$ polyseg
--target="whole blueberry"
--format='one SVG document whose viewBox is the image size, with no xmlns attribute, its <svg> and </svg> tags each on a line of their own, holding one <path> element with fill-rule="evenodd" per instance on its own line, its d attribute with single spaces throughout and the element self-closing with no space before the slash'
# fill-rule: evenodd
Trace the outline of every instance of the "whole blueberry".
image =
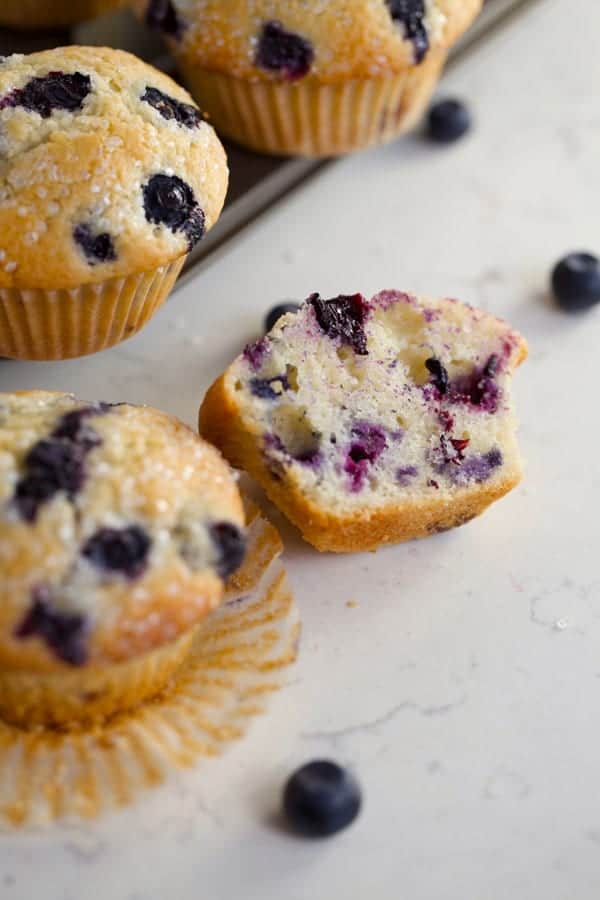
<svg viewBox="0 0 600 900">
<path fill-rule="evenodd" d="M 561 259 L 553 269 L 551 281 L 554 295 L 558 303 L 565 311 L 580 311 L 591 307 L 600 301 L 600 260 L 592 254 L 585 252 L 574 252 Z"/>
<path fill-rule="evenodd" d="M 42 118 L 49 118 L 54 110 L 62 110 L 70 112 L 75 112 L 81 110 L 85 99 L 91 91 L 92 87 L 90 76 L 79 72 L 68 74 L 58 71 L 53 71 L 44 76 L 31 79 L 23 88 L 17 89 L 0 100 L 0 109 L 10 107 L 22 107 L 29 111 L 38 113 Z"/>
<path fill-rule="evenodd" d="M 279 73 L 288 81 L 295 81 L 307 75 L 312 65 L 314 58 L 314 50 L 311 43 L 301 35 L 287 31 L 279 21 L 269 21 L 264 24 L 258 40 L 255 62 L 257 66 L 266 70 Z"/>
<path fill-rule="evenodd" d="M 28 522 L 34 522 L 38 516 L 39 507 L 50 500 L 60 491 L 64 491 L 71 501 L 83 485 L 85 480 L 85 455 L 91 448 L 65 440 L 51 438 L 41 440 L 31 448 L 24 460 L 25 472 L 23 476 L 16 484 L 14 500 L 21 517 Z"/>
<path fill-rule="evenodd" d="M 289 313 L 296 313 L 301 307 L 300 303 L 290 302 L 284 302 L 273 307 L 267 314 L 265 321 L 265 329 L 268 333 L 273 328 L 280 318 Z"/>
<path fill-rule="evenodd" d="M 205 215 L 199 206 L 192 189 L 187 183 L 177 176 L 160 173 L 152 176 L 142 189 L 145 214 L 148 221 L 154 224 L 162 224 L 168 227 L 172 232 L 183 232 L 187 237 L 189 249 L 203 236 L 205 228 Z"/>
<path fill-rule="evenodd" d="M 153 29 L 175 37 L 180 37 L 185 29 L 185 25 L 183 21 L 179 16 L 171 0 L 149 0 L 146 12 L 146 24 Z"/>
<path fill-rule="evenodd" d="M 426 12 L 424 0 L 386 0 L 392 19 L 400 23 L 404 26 L 407 39 L 413 43 L 416 64 L 421 62 L 425 57 L 429 48 L 429 40 L 425 22 Z"/>
<path fill-rule="evenodd" d="M 449 380 L 447 370 L 436 357 L 431 357 L 425 360 L 425 366 L 432 376 L 432 382 L 438 390 L 440 394 L 444 395 L 448 392 Z"/>
<path fill-rule="evenodd" d="M 216 569 L 221 579 L 226 579 L 242 565 L 246 551 L 246 536 L 235 524 L 228 522 L 219 522 L 211 525 L 209 529 L 211 538 L 217 554 Z"/>
<path fill-rule="evenodd" d="M 328 760 L 318 760 L 307 763 L 297 770 L 288 780 L 284 790 L 283 803 L 284 812 L 289 823 L 295 830 L 307 836 L 320 837 L 331 835 L 343 829 L 352 823 L 359 813 L 361 806 L 361 791 L 356 779 L 345 769 L 336 763 Z"/>
<path fill-rule="evenodd" d="M 197 128 L 202 121 L 202 115 L 199 109 L 194 106 L 175 99 L 156 88 L 148 85 L 140 99 L 156 109 L 165 120 L 173 120 L 182 125 L 190 129 Z"/>
<path fill-rule="evenodd" d="M 439 143 L 450 143 L 459 139 L 468 132 L 471 126 L 471 116 L 469 110 L 459 99 L 447 99 L 436 102 L 429 110 L 427 121 L 427 135 L 430 140 Z"/>
<path fill-rule="evenodd" d="M 141 527 L 134 525 L 120 529 L 112 528 L 101 528 L 87 540 L 81 552 L 84 557 L 98 569 L 106 571 L 119 573 L 131 579 L 138 577 L 145 571 L 151 546 L 151 541 L 148 535 Z"/>
<path fill-rule="evenodd" d="M 83 614 L 64 611 L 53 607 L 49 589 L 45 586 L 39 586 L 33 590 L 32 603 L 26 615 L 15 630 L 15 636 L 21 640 L 36 636 L 42 639 L 58 658 L 69 665 L 78 666 L 83 665 L 87 659 L 86 641 L 88 626 L 87 620 Z"/>
<path fill-rule="evenodd" d="M 333 339 L 339 339 L 343 344 L 350 345 L 357 355 L 368 355 L 367 338 L 364 327 L 369 311 L 369 306 L 361 294 L 349 295 L 343 295 L 324 301 L 317 292 L 309 297 L 308 301 L 312 306 L 318 323 L 322 331 Z"/>
<path fill-rule="evenodd" d="M 90 265 L 94 265 L 98 263 L 114 261 L 117 257 L 113 242 L 109 233 L 94 233 L 91 227 L 86 224 L 78 224 L 73 230 L 73 238 L 75 242 L 81 249 L 87 261 Z"/>
</svg>

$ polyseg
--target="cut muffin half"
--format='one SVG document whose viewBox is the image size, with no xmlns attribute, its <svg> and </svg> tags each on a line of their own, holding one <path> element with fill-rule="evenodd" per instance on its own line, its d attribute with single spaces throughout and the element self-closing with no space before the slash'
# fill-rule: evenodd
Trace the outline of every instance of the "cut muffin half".
<svg viewBox="0 0 600 900">
<path fill-rule="evenodd" d="M 512 372 L 527 355 L 526 341 L 505 322 L 456 300 L 429 300 L 396 291 L 382 291 L 369 301 L 359 294 L 341 296 L 328 300 L 312 294 L 297 314 L 286 314 L 264 338 L 248 346 L 209 390 L 200 410 L 200 433 L 218 446 L 233 465 L 247 471 L 262 485 L 271 499 L 320 551 L 360 551 L 435 533 L 467 522 L 516 485 L 522 476 L 510 386 Z"/>
</svg>

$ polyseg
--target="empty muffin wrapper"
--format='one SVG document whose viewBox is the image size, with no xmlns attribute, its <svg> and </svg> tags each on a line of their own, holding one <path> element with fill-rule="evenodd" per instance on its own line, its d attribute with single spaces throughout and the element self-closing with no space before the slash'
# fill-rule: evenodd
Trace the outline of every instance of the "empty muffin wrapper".
<svg viewBox="0 0 600 900">
<path fill-rule="evenodd" d="M 249 546 L 245 563 L 228 584 L 225 601 L 200 630 L 192 652 L 167 692 L 130 712 L 119 715 L 101 727 L 69 732 L 25 731 L 0 721 L 0 827 L 40 826 L 55 821 L 91 819 L 108 810 L 132 803 L 144 790 L 162 784 L 171 769 L 193 766 L 200 758 L 218 755 L 230 742 L 242 736 L 252 718 L 264 711 L 268 695 L 283 685 L 287 667 L 295 660 L 300 630 L 299 616 L 286 574 L 279 560 L 283 545 L 276 530 L 252 507 L 249 514 Z"/>
</svg>

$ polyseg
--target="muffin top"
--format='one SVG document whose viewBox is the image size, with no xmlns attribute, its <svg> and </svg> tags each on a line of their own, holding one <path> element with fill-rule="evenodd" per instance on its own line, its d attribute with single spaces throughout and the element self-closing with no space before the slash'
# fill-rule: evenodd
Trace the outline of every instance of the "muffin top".
<svg viewBox="0 0 600 900">
<path fill-rule="evenodd" d="M 198 623 L 222 598 L 224 579 L 239 565 L 244 555 L 243 508 L 233 474 L 216 450 L 178 421 L 149 407 L 83 403 L 70 394 L 35 391 L 0 395 L 0 668 L 50 672 L 68 667 L 124 661 L 169 642 Z"/>
<path fill-rule="evenodd" d="M 77 22 L 84 21 L 118 8 L 124 5 L 127 0 L 79 0 L 75 3 L 71 0 L 48 0 L 43 4 L 39 2 L 25 3 L 21 0 L 3 0 L 0 10 L 0 24 L 4 25 L 30 28 L 67 26 Z"/>
<path fill-rule="evenodd" d="M 15 55 L 0 60 L 0 288 L 14 286 L 28 288 L 64 288 L 154 269 L 186 253 L 218 219 L 224 200 L 229 176 L 223 147 L 186 91 L 168 77 L 124 51 L 73 46 L 23 56 Z"/>
<path fill-rule="evenodd" d="M 134 4 L 150 26 L 160 30 L 178 44 L 178 53 L 189 63 L 245 78 L 293 81 L 311 77 L 323 82 L 334 82 L 348 78 L 368 78 L 401 71 L 424 60 L 431 49 L 450 46 L 470 23 L 481 7 L 482 0 L 154 0 L 134 0 Z"/>
</svg>

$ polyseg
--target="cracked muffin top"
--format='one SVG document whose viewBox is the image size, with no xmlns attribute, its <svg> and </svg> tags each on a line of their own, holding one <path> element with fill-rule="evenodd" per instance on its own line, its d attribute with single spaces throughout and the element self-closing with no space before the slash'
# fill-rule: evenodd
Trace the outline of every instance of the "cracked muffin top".
<svg viewBox="0 0 600 900">
<path fill-rule="evenodd" d="M 128 53 L 110 49 L 72 46 L 23 56 L 17 54 L 0 60 L 0 287 L 67 288 L 154 269 L 184 255 L 218 219 L 229 180 L 225 153 L 211 126 L 206 123 L 188 93 L 171 79 Z"/>
<path fill-rule="evenodd" d="M 34 391 L 0 395 L 0 664 L 1 668 L 41 671 L 125 661 L 172 641 L 195 625 L 221 601 L 225 578 L 240 565 L 244 554 L 244 514 L 234 476 L 218 452 L 176 419 L 150 408 L 119 404 L 85 403 L 68 394 Z"/>
<path fill-rule="evenodd" d="M 202 66 L 245 78 L 296 80 L 310 76 L 322 82 L 334 82 L 349 78 L 367 78 L 398 72 L 422 61 L 431 49 L 449 47 L 471 22 L 481 7 L 481 0 L 310 0 L 144 0 L 132 0 L 147 23 L 178 44 L 177 53 Z"/>
</svg>

